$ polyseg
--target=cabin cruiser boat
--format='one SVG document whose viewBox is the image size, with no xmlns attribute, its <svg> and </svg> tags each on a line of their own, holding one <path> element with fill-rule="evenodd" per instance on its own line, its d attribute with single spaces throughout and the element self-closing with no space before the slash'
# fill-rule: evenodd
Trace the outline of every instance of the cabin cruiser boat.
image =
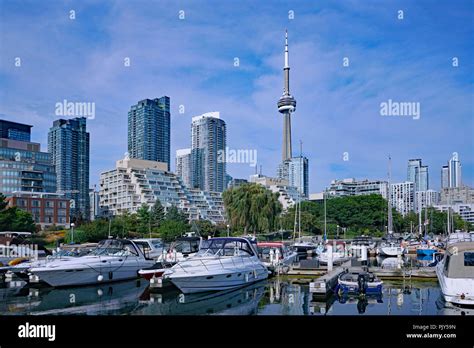
<svg viewBox="0 0 474 348">
<path fill-rule="evenodd" d="M 450 239 L 448 237 L 448 244 L 444 258 L 440 261 L 436 267 L 436 271 L 438 279 L 445 301 L 458 305 L 474 305 L 474 241 L 471 241 L 471 237 L 467 234 L 463 236 L 457 235 Z"/>
<path fill-rule="evenodd" d="M 220 238 L 213 238 L 202 241 L 200 251 L 193 257 L 179 262 L 170 269 L 166 270 L 163 277 L 170 280 L 183 293 L 190 293 L 232 289 L 259 281 L 268 278 L 268 270 L 265 266 L 259 259 L 257 250 L 253 243 L 247 238 L 233 237 L 224 237 Z"/>
<path fill-rule="evenodd" d="M 62 259 L 81 257 L 86 255 L 96 248 L 97 244 L 95 243 L 90 243 L 83 245 L 68 245 L 58 250 L 53 251 L 53 255 L 48 255 L 46 258 L 37 260 L 30 260 L 24 259 L 14 265 L 9 267 L 8 272 L 6 272 L 6 277 L 12 278 L 13 274 L 14 275 L 28 282 L 29 276 L 29 272 L 30 268 L 41 267 L 46 265 L 46 264 L 55 260 Z"/>
<path fill-rule="evenodd" d="M 355 237 L 351 243 L 351 250 L 360 250 L 364 245 L 368 250 L 370 249 L 374 249 L 376 245 L 376 244 L 372 237 L 363 235 L 361 236 Z"/>
<path fill-rule="evenodd" d="M 163 252 L 164 246 L 162 240 L 159 238 L 143 238 L 141 239 L 134 239 L 133 242 L 138 246 L 142 247 L 143 251 L 147 258 L 155 259 L 159 257 Z"/>
<path fill-rule="evenodd" d="M 291 265 L 296 261 L 298 256 L 297 252 L 287 247 L 284 243 L 280 242 L 261 242 L 257 244 L 259 257 L 266 267 L 270 269 L 278 272 L 283 270 L 288 270 Z"/>
<path fill-rule="evenodd" d="M 338 283 L 335 290 L 338 295 L 353 293 L 351 294 L 378 294 L 382 292 L 382 286 L 383 282 L 374 275 L 373 273 L 365 271 L 358 272 L 358 271 L 346 271 L 339 275 L 338 279 Z"/>
<path fill-rule="evenodd" d="M 31 236 L 31 232 L 16 232 L 4 231 L 0 233 L 0 266 L 2 267 L 8 265 L 12 262 L 16 263 L 21 259 L 34 259 L 43 258 L 51 253 L 43 247 L 38 246 L 37 244 L 29 243 L 26 238 Z"/>
<path fill-rule="evenodd" d="M 158 257 L 156 263 L 150 267 L 139 270 L 139 275 L 147 280 L 162 277 L 166 269 L 170 268 L 177 263 L 193 256 L 198 252 L 202 238 L 190 236 L 180 237 L 168 247 L 163 247 L 162 252 Z"/>
<path fill-rule="evenodd" d="M 340 263 L 346 261 L 350 258 L 346 250 L 346 246 L 345 242 L 341 241 L 333 241 L 327 243 L 323 251 L 319 252 L 316 258 L 321 264 L 327 264 L 329 260 L 329 254 L 327 246 L 330 245 L 332 246 L 332 263 Z"/>
<path fill-rule="evenodd" d="M 139 269 L 152 265 L 154 261 L 146 258 L 142 251 L 133 241 L 124 239 L 108 239 L 100 242 L 97 248 L 87 255 L 82 257 L 60 258 L 41 266 L 30 268 L 29 282 L 34 282 L 43 281 L 54 287 L 96 284 L 129 279 L 136 278 L 138 274 Z"/>
<path fill-rule="evenodd" d="M 308 252 L 315 252 L 318 246 L 318 244 L 312 241 L 305 241 L 300 239 L 299 241 L 295 242 L 292 246 L 296 251 L 299 258 L 305 258 L 308 256 Z"/>
<path fill-rule="evenodd" d="M 382 241 L 379 245 L 376 250 L 378 255 L 392 257 L 396 257 L 405 253 L 405 249 L 403 248 L 402 247 L 398 241 L 394 239 L 387 239 L 389 240 Z"/>
</svg>

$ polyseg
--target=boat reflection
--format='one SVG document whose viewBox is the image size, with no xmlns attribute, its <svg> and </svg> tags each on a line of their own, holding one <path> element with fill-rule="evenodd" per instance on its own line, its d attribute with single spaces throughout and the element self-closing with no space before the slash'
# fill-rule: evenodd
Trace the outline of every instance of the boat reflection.
<svg viewBox="0 0 474 348">
<path fill-rule="evenodd" d="M 218 315 L 252 315 L 257 313 L 258 309 L 258 305 L 264 294 L 267 283 L 265 280 L 242 288 L 226 291 L 209 292 L 184 294 L 176 290 L 171 290 L 164 293 L 154 293 L 148 288 L 141 294 L 139 302 L 142 306 L 131 313 L 137 315 L 207 315 L 211 314 Z"/>
<path fill-rule="evenodd" d="M 135 309 L 138 304 L 137 299 L 149 283 L 132 280 L 98 285 L 68 288 L 37 288 L 30 286 L 24 286 L 15 294 L 2 301 L 0 311 L 5 315 L 59 315 L 63 314 L 110 315 L 127 313 Z"/>
</svg>

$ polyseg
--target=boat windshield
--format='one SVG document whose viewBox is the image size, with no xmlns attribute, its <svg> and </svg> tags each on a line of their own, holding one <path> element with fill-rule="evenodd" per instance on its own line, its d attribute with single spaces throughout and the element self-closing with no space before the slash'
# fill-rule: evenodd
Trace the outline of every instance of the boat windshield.
<svg viewBox="0 0 474 348">
<path fill-rule="evenodd" d="M 211 255 L 220 256 L 253 256 L 254 254 L 250 246 L 247 242 L 239 240 L 217 239 L 211 239 L 207 240 L 203 240 L 199 251 L 196 256 L 213 256 Z"/>
<path fill-rule="evenodd" d="M 110 240 L 112 239 L 100 242 L 97 248 L 91 252 L 91 255 L 102 256 L 106 255 L 109 256 L 138 256 L 138 252 L 132 243 L 126 241 L 114 240 Z"/>
</svg>

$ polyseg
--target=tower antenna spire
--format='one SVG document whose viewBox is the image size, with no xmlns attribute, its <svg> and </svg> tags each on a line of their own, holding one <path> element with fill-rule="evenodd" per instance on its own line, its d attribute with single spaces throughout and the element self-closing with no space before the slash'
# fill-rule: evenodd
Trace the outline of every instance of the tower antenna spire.
<svg viewBox="0 0 474 348">
<path fill-rule="evenodd" d="M 289 81 L 289 59 L 288 36 L 288 32 L 289 31 L 285 30 L 285 38 L 284 61 L 284 66 L 283 70 L 284 74 L 284 87 L 283 94 L 278 101 L 277 106 L 278 106 L 278 110 L 283 116 L 284 121 L 283 128 L 283 138 L 282 159 L 282 163 L 292 158 L 291 131 L 291 113 L 295 112 L 296 106 L 296 101 L 294 97 L 290 94 Z"/>
</svg>

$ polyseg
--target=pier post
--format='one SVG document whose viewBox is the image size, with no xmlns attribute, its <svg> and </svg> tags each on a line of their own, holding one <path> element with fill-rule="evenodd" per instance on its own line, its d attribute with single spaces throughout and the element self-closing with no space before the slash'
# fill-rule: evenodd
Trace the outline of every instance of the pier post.
<svg viewBox="0 0 474 348">
<path fill-rule="evenodd" d="M 332 245 L 329 245 L 328 243 L 327 248 L 328 258 L 328 262 L 327 266 L 328 272 L 332 271 L 333 269 L 333 249 Z"/>
</svg>

